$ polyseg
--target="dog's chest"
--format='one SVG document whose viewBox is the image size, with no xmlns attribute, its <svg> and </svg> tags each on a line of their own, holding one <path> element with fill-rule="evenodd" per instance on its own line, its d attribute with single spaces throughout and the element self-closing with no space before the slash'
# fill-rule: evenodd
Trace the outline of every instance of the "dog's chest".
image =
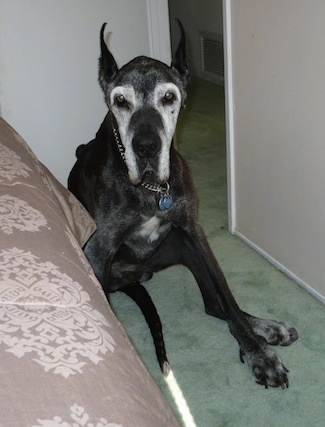
<svg viewBox="0 0 325 427">
<path fill-rule="evenodd" d="M 171 227 L 171 223 L 167 222 L 161 220 L 158 216 L 155 215 L 149 218 L 144 218 L 142 223 L 137 227 L 134 230 L 129 236 L 125 244 L 127 246 L 132 250 L 138 261 L 147 259 L 156 249 L 160 243 L 165 237 Z"/>
<path fill-rule="evenodd" d="M 140 227 L 135 230 L 135 233 L 138 238 L 143 239 L 149 243 L 149 244 L 154 242 L 158 240 L 170 227 L 170 223 L 161 223 L 161 219 L 155 215 L 150 218 L 145 220 Z"/>
</svg>

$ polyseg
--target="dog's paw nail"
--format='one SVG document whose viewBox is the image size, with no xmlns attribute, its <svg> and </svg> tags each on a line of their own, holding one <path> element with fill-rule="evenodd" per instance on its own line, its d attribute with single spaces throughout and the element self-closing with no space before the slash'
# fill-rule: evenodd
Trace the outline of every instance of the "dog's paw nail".
<svg viewBox="0 0 325 427">
<path fill-rule="evenodd" d="M 287 388 L 289 388 L 289 383 L 288 379 L 286 375 L 284 375 L 283 381 L 281 383 L 281 385 L 280 383 L 282 389 L 285 390 Z"/>
</svg>

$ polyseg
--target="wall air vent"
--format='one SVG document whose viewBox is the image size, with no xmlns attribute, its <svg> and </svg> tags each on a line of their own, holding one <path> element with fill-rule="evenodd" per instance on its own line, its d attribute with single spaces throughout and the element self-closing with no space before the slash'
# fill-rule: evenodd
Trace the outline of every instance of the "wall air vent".
<svg viewBox="0 0 325 427">
<path fill-rule="evenodd" d="M 222 35 L 215 33 L 200 32 L 201 56 L 201 60 L 202 74 L 206 79 L 220 84 L 224 84 L 224 57 L 223 40 Z"/>
</svg>

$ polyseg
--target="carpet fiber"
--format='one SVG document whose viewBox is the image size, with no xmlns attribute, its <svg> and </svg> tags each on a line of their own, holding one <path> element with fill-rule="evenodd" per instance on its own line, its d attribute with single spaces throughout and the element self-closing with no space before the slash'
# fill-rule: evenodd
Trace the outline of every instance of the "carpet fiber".
<svg viewBox="0 0 325 427">
<path fill-rule="evenodd" d="M 181 266 L 173 267 L 157 274 L 146 285 L 156 305 L 163 324 L 168 357 L 174 373 L 197 427 L 218 427 L 263 426 L 273 427 L 306 426 L 318 427 L 325 426 L 325 310 L 322 304 L 276 269 L 239 239 L 231 235 L 227 230 L 226 156 L 223 88 L 204 81 L 196 81 L 192 87 L 186 109 L 182 112 L 177 135 L 178 149 L 191 166 L 193 178 L 200 197 L 199 218 L 215 254 L 227 278 L 229 285 L 242 309 L 260 317 L 284 320 L 296 327 L 299 332 L 299 340 L 289 347 L 276 349 L 288 369 L 290 385 L 289 389 L 266 389 L 256 384 L 248 368 L 239 361 L 238 344 L 230 334 L 226 323 L 206 315 L 198 288 L 190 272 Z M 178 414 L 173 398 L 159 369 L 150 333 L 137 307 L 124 294 L 112 294 L 111 302 L 116 314 L 123 324 L 147 367 L 170 403 Z"/>
</svg>

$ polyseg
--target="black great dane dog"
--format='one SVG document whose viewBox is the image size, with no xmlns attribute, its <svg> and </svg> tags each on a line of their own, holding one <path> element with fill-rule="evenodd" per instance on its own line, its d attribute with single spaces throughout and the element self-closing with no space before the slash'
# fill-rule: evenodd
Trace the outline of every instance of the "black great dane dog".
<svg viewBox="0 0 325 427">
<path fill-rule="evenodd" d="M 268 386 L 288 387 L 287 370 L 269 344 L 289 345 L 298 338 L 297 330 L 282 322 L 259 319 L 240 310 L 229 288 L 201 227 L 197 221 L 197 199 L 187 164 L 173 146 L 172 141 L 180 109 L 184 106 L 190 78 L 183 27 L 178 20 L 181 34 L 180 42 L 170 67 L 156 60 L 141 56 L 134 59 L 119 69 L 104 40 L 105 23 L 100 32 L 101 54 L 99 61 L 99 80 L 108 108 L 108 112 L 94 139 L 86 145 L 79 146 L 77 150 L 77 161 L 70 173 L 68 187 L 83 204 L 94 218 L 97 224 L 97 230 L 85 246 L 85 253 L 107 296 L 112 292 L 119 291 L 125 292 L 139 305 L 150 327 L 161 369 L 166 376 L 170 369 L 165 350 L 160 319 L 149 295 L 141 283 L 151 278 L 153 273 L 172 265 L 183 264 L 193 273 L 201 292 L 206 312 L 227 322 L 231 333 L 238 341 L 241 360 L 249 365 L 258 383 Z"/>
</svg>

